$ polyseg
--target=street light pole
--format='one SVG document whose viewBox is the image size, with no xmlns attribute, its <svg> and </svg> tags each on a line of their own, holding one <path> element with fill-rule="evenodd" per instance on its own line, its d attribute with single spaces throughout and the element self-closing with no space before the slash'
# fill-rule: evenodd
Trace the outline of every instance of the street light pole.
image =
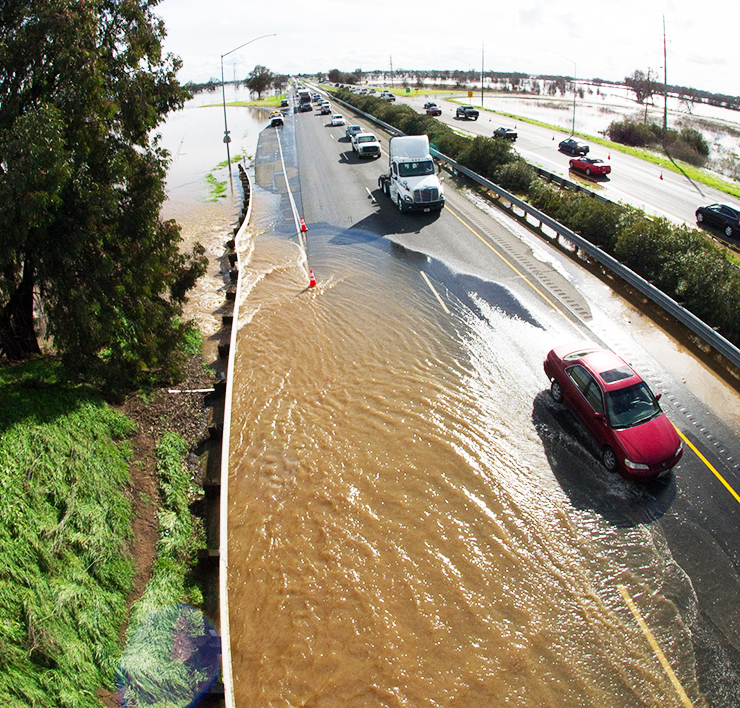
<svg viewBox="0 0 740 708">
<path fill-rule="evenodd" d="M 277 36 L 277 34 L 268 34 L 253 39 L 221 55 L 221 61 L 222 95 L 224 119 L 224 136 L 223 140 L 226 146 L 227 154 L 227 160 L 229 172 L 231 176 L 231 168 L 229 144 L 231 141 L 227 124 L 227 120 L 225 96 L 224 68 L 223 61 L 224 57 L 258 40 L 266 37 Z"/>
</svg>

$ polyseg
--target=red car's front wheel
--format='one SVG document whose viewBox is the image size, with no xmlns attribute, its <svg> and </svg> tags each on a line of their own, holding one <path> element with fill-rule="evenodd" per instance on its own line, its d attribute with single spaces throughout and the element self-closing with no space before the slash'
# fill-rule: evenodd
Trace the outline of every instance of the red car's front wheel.
<svg viewBox="0 0 740 708">
<path fill-rule="evenodd" d="M 608 472 L 613 473 L 617 471 L 618 461 L 617 455 L 613 449 L 609 446 L 605 446 L 602 451 L 602 462 L 604 466 Z"/>
</svg>

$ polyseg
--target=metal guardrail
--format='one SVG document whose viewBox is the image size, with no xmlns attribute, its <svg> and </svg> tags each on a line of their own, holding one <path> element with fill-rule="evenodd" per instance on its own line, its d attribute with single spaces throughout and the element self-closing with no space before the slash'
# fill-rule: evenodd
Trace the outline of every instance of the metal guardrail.
<svg viewBox="0 0 740 708">
<path fill-rule="evenodd" d="M 633 271 L 593 244 L 542 212 L 497 185 L 432 148 L 433 156 L 509 203 L 509 212 L 515 207 L 524 212 L 524 217 L 529 216 L 540 222 L 539 231 L 544 224 L 555 232 L 555 238 L 563 237 L 589 256 L 608 269 L 653 302 L 658 305 L 722 355 L 736 367 L 740 368 L 740 349 L 692 313 Z M 394 135 L 404 135 L 400 130 L 338 99 L 332 99 L 349 108 Z M 602 197 L 586 190 L 582 190 L 603 201 L 608 201 Z M 562 178 L 552 175 L 557 181 L 568 182 Z M 569 182 L 574 188 L 579 186 Z"/>
</svg>

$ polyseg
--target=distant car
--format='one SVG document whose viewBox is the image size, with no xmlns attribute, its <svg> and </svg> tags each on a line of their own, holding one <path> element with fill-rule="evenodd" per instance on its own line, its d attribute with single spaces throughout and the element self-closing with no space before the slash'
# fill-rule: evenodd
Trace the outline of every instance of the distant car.
<svg viewBox="0 0 740 708">
<path fill-rule="evenodd" d="M 331 118 L 331 125 L 334 126 L 341 126 L 345 125 L 345 122 L 344 117 L 338 114 L 334 114 Z"/>
<path fill-rule="evenodd" d="M 701 225 L 705 224 L 718 227 L 723 230 L 724 234 L 729 237 L 740 233 L 740 211 L 736 208 L 721 204 L 714 204 L 707 206 L 701 206 L 695 211 L 697 223 Z"/>
<path fill-rule="evenodd" d="M 611 167 L 601 159 L 582 156 L 578 158 L 569 160 L 570 169 L 577 170 L 584 172 L 587 176 L 596 175 L 608 175 L 611 171 Z"/>
<path fill-rule="evenodd" d="M 282 113 L 278 111 L 273 111 L 270 116 L 270 126 L 284 126 L 284 117 Z"/>
<path fill-rule="evenodd" d="M 300 112 L 312 112 L 313 108 L 311 104 L 309 103 L 300 104 L 300 105 L 298 109 Z"/>
<path fill-rule="evenodd" d="M 426 102 L 423 107 L 425 109 L 423 110 L 427 110 L 430 107 L 438 105 L 434 102 L 433 102 L 429 101 L 431 102 Z"/>
<path fill-rule="evenodd" d="M 589 151 L 589 146 L 572 138 L 563 139 L 559 144 L 559 148 L 561 151 L 569 153 L 573 155 L 586 155 Z"/>
<path fill-rule="evenodd" d="M 650 479 L 667 475 L 683 455 L 683 446 L 676 429 L 660 408 L 659 399 L 637 373 L 623 359 L 613 352 L 588 342 L 579 342 L 551 349 L 544 362 L 544 370 L 551 382 L 550 392 L 554 402 L 566 402 L 599 444 L 601 460 L 607 470 L 635 479 Z"/>
<path fill-rule="evenodd" d="M 426 113 L 432 116 L 438 116 L 443 114 L 441 108 L 434 103 L 427 104 Z"/>
<path fill-rule="evenodd" d="M 288 107 L 289 105 L 289 103 L 287 99 L 283 99 L 281 102 L 281 107 Z"/>
<path fill-rule="evenodd" d="M 331 109 L 330 105 L 326 104 L 322 105 L 321 106 L 320 111 L 320 115 L 326 115 L 331 114 Z"/>
<path fill-rule="evenodd" d="M 472 120 L 477 120 L 479 116 L 479 111 L 471 105 L 464 106 L 459 106 L 456 111 L 456 118 L 462 118 Z"/>
<path fill-rule="evenodd" d="M 493 137 L 507 139 L 512 141 L 516 141 L 518 134 L 515 130 L 508 128 L 503 127 L 499 127 L 493 131 Z"/>
<path fill-rule="evenodd" d="M 363 132 L 361 125 L 348 125 L 346 129 L 346 135 L 351 141 L 354 136 L 359 133 Z"/>
</svg>

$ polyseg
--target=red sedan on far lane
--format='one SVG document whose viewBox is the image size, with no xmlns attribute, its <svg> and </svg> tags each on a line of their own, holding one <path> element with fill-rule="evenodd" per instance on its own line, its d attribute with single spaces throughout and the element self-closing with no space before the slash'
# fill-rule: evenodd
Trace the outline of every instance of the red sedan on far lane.
<svg viewBox="0 0 740 708">
<path fill-rule="evenodd" d="M 624 476 L 636 479 L 648 479 L 667 475 L 680 459 L 683 452 L 682 443 L 675 428 L 662 411 L 658 403 L 659 396 L 655 396 L 638 374 L 619 356 L 590 342 L 579 342 L 558 347 L 549 352 L 544 362 L 544 370 L 551 382 L 551 396 L 557 402 L 566 401 L 579 419 L 584 423 L 599 444 L 603 464 L 609 472 L 619 471 Z"/>
<path fill-rule="evenodd" d="M 611 171 L 611 166 L 607 164 L 602 160 L 597 158 L 593 158 L 585 156 L 581 156 L 570 160 L 569 164 L 571 169 L 577 170 L 585 172 L 587 176 L 596 175 L 608 175 Z"/>
</svg>

